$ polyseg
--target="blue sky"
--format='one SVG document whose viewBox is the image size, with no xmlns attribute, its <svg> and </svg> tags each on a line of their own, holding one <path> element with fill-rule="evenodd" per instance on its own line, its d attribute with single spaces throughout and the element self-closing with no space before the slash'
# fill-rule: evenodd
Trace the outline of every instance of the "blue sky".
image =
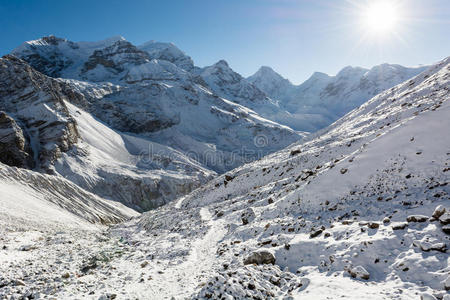
<svg viewBox="0 0 450 300">
<path fill-rule="evenodd" d="M 227 60 L 232 68 L 245 76 L 251 75 L 262 65 L 269 65 L 296 84 L 305 81 L 315 70 L 334 75 L 346 65 L 369 67 L 386 62 L 410 66 L 432 63 L 450 55 L 450 0 L 392 0 L 400 3 L 401 19 L 392 31 L 380 36 L 373 36 L 361 26 L 361 9 L 368 0 L 202 0 L 169 1 L 65 0 L 0 0 L 0 32 L 2 39 L 0 46 L 0 55 L 6 54 L 26 40 L 34 39 L 51 34 L 74 41 L 94 41 L 121 34 L 132 43 L 139 44 L 149 40 L 168 41 L 173 42 L 194 59 L 196 65 L 203 66 L 212 64 L 221 59 Z"/>
</svg>

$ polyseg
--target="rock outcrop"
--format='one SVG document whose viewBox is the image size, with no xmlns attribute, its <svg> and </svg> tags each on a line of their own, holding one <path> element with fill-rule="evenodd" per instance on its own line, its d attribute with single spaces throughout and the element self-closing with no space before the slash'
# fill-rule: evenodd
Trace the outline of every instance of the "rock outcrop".
<svg viewBox="0 0 450 300">
<path fill-rule="evenodd" d="M 62 152 L 67 152 L 77 142 L 78 136 L 76 124 L 70 115 L 64 102 L 67 97 L 62 93 L 60 84 L 55 80 L 48 77 L 35 70 L 23 61 L 13 56 L 7 55 L 0 59 L 0 105 L 7 113 L 12 114 L 23 123 L 23 130 L 28 133 L 36 161 L 35 160 L 36 167 L 40 168 L 49 173 L 53 172 L 52 164 L 60 157 Z M 15 130 L 17 137 L 21 139 L 19 131 Z"/>
<path fill-rule="evenodd" d="M 34 168 L 33 154 L 29 142 L 29 140 L 25 135 L 23 131 L 18 125 L 15 120 L 4 112 L 0 112 L 0 162 L 12 166 L 24 168 Z"/>
</svg>

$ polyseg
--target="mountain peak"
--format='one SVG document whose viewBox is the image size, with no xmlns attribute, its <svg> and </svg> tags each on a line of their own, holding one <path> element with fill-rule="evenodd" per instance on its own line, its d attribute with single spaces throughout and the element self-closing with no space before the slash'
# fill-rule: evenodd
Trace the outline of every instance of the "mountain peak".
<svg viewBox="0 0 450 300">
<path fill-rule="evenodd" d="M 270 80 L 275 81 L 273 80 L 279 81 L 283 81 L 287 80 L 282 76 L 271 68 L 272 67 L 266 66 L 261 66 L 256 73 L 248 77 L 249 80 L 254 81 L 258 78 L 263 78 L 266 80 Z"/>
<path fill-rule="evenodd" d="M 219 60 L 216 64 L 215 62 L 214 66 L 229 68 L 230 68 L 228 62 L 223 59 Z"/>
</svg>

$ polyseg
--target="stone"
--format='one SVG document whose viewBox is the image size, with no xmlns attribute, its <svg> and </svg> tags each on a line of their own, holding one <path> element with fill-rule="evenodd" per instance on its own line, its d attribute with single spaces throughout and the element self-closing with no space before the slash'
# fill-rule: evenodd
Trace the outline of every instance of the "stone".
<svg viewBox="0 0 450 300">
<path fill-rule="evenodd" d="M 276 259 L 272 252 L 271 252 L 267 250 L 260 250 L 252 253 L 244 260 L 244 265 L 254 264 L 258 265 L 265 264 L 275 264 Z"/>
<path fill-rule="evenodd" d="M 348 272 L 351 276 L 353 278 L 367 280 L 370 278 L 370 274 L 361 266 L 358 266 L 354 267 L 348 268 Z"/>
<path fill-rule="evenodd" d="M 423 251 L 426 252 L 433 251 L 437 251 L 445 253 L 447 251 L 447 247 L 446 244 L 441 242 L 437 243 L 432 243 L 425 241 L 414 241 L 413 244 L 418 247 Z"/>
<path fill-rule="evenodd" d="M 449 234 L 450 234 L 450 225 L 444 225 L 443 227 L 442 225 L 442 229 L 444 233 Z"/>
<path fill-rule="evenodd" d="M 310 234 L 310 238 L 314 238 L 320 235 L 323 231 L 323 229 L 319 229 L 317 230 L 313 230 Z"/>
<path fill-rule="evenodd" d="M 438 219 L 443 215 L 446 211 L 445 207 L 441 205 L 440 205 L 436 207 L 432 215 L 433 218 Z"/>
<path fill-rule="evenodd" d="M 420 296 L 420 300 L 437 300 L 436 297 L 435 297 L 432 295 L 428 293 L 422 293 Z"/>
<path fill-rule="evenodd" d="M 245 225 L 246 225 L 253 221 L 256 217 L 256 216 L 252 208 L 247 208 L 247 210 L 242 213 L 241 216 L 241 220 L 244 226 Z"/>
<path fill-rule="evenodd" d="M 444 279 L 444 289 L 448 291 L 450 290 L 450 275 L 448 276 L 447 277 L 445 281 Z"/>
<path fill-rule="evenodd" d="M 380 226 L 379 223 L 375 222 L 369 222 L 368 225 L 369 228 L 374 229 L 380 228 L 378 227 Z"/>
<path fill-rule="evenodd" d="M 450 212 L 445 212 L 444 214 L 439 217 L 439 220 L 442 225 L 446 225 L 450 224 Z"/>
<path fill-rule="evenodd" d="M 421 223 L 426 222 L 429 218 L 427 216 L 421 215 L 411 215 L 409 216 L 408 216 L 406 220 L 408 221 L 406 222 L 417 222 Z"/>
<path fill-rule="evenodd" d="M 405 222 L 401 222 L 403 223 L 397 223 L 399 224 L 392 225 L 392 229 L 395 230 L 403 230 L 409 225 Z"/>
</svg>

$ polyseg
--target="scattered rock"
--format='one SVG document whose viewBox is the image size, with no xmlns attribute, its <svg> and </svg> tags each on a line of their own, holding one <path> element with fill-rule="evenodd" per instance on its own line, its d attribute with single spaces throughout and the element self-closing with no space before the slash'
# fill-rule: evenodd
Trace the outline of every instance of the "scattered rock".
<svg viewBox="0 0 450 300">
<path fill-rule="evenodd" d="M 438 219 L 443 215 L 446 211 L 445 207 L 441 205 L 440 205 L 436 207 L 432 215 L 433 218 Z"/>
<path fill-rule="evenodd" d="M 385 224 L 390 223 L 390 221 L 391 221 L 389 217 L 385 217 L 382 222 Z"/>
<path fill-rule="evenodd" d="M 97 263 L 97 258 L 95 257 L 91 257 L 80 269 L 81 272 L 83 273 L 87 273 L 89 270 L 97 268 L 98 264 Z"/>
<path fill-rule="evenodd" d="M 370 278 L 370 274 L 361 266 L 355 266 L 357 267 L 352 267 L 347 270 L 351 276 L 352 278 L 356 278 L 360 279 L 367 280 Z"/>
<path fill-rule="evenodd" d="M 421 223 L 426 222 L 429 218 L 427 216 L 421 215 L 411 215 L 409 216 L 408 216 L 406 220 L 408 221 L 406 222 L 417 222 Z"/>
<path fill-rule="evenodd" d="M 30 251 L 36 249 L 36 246 L 32 245 L 23 245 L 18 249 L 21 251 Z"/>
<path fill-rule="evenodd" d="M 319 229 L 317 230 L 313 230 L 310 234 L 310 238 L 314 238 L 320 235 L 323 231 L 323 229 Z"/>
<path fill-rule="evenodd" d="M 71 275 L 67 272 L 68 273 L 64 273 L 61 277 L 64 279 L 68 279 L 70 276 Z"/>
<path fill-rule="evenodd" d="M 292 150 L 290 153 L 291 156 L 293 156 L 297 155 L 301 153 L 301 150 L 299 149 L 295 149 L 297 150 Z"/>
<path fill-rule="evenodd" d="M 439 220 L 442 225 L 446 225 L 450 224 L 450 212 L 445 212 L 444 214 L 439 217 Z"/>
<path fill-rule="evenodd" d="M 246 225 L 251 222 L 256 218 L 256 216 L 252 208 L 248 208 L 245 212 L 242 213 L 241 218 L 243 225 Z"/>
<path fill-rule="evenodd" d="M 342 168 L 340 171 L 341 174 L 345 174 L 348 170 L 347 168 Z"/>
<path fill-rule="evenodd" d="M 375 222 L 369 222 L 368 225 L 369 228 L 374 229 L 380 228 L 378 227 L 380 226 L 379 223 Z"/>
<path fill-rule="evenodd" d="M 140 266 L 142 267 L 140 268 L 144 268 L 148 265 L 148 261 L 143 261 L 145 262 L 142 262 Z"/>
<path fill-rule="evenodd" d="M 264 264 L 275 264 L 275 256 L 270 251 L 266 250 L 261 250 L 251 253 L 244 261 L 244 265 L 253 264 L 259 265 Z"/>
<path fill-rule="evenodd" d="M 22 280 L 18 279 L 17 278 L 14 282 L 14 285 L 17 286 L 25 286 L 25 284 Z"/>
<path fill-rule="evenodd" d="M 413 244 L 418 247 L 423 251 L 426 252 L 433 251 L 437 251 L 445 253 L 447 249 L 446 244 L 441 242 L 437 243 L 432 243 L 425 241 L 414 241 Z"/>
<path fill-rule="evenodd" d="M 436 297 L 435 297 L 432 295 L 428 293 L 422 293 L 420 297 L 420 300 L 437 300 Z"/>
<path fill-rule="evenodd" d="M 442 229 L 444 233 L 449 234 L 450 234 L 450 225 L 444 225 L 443 227 L 442 225 Z"/>
<path fill-rule="evenodd" d="M 225 180 L 227 181 L 231 181 L 235 178 L 233 176 L 229 175 L 226 174 L 225 176 Z"/>
<path fill-rule="evenodd" d="M 444 282 L 444 289 L 448 291 L 450 290 L 450 275 L 449 275 Z"/>
<path fill-rule="evenodd" d="M 405 222 L 401 223 L 400 223 L 393 225 L 392 224 L 392 229 L 395 230 L 404 230 L 406 228 L 408 224 Z"/>
<path fill-rule="evenodd" d="M 450 275 L 446 277 L 448 278 L 444 280 L 444 288 L 446 291 L 450 291 Z"/>
</svg>

